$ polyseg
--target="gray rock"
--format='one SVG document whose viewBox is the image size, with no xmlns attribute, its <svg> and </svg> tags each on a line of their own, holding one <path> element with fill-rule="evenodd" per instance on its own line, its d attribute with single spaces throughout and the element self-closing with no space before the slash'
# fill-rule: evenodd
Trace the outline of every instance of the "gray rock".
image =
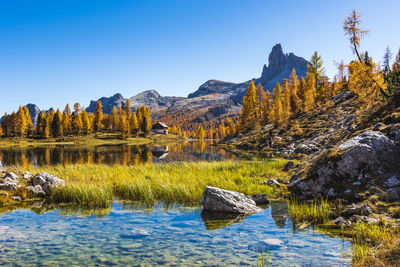
<svg viewBox="0 0 400 267">
<path fill-rule="evenodd" d="M 344 210 L 341 215 L 346 217 L 350 217 L 354 215 L 363 216 L 367 216 L 373 213 L 372 212 L 371 208 L 368 205 L 364 203 L 364 204 L 353 205 L 353 206 Z"/>
<path fill-rule="evenodd" d="M 384 186 L 384 187 L 389 188 L 397 187 L 400 186 L 400 182 L 397 178 L 396 176 L 392 176 L 392 177 L 385 181 Z"/>
<path fill-rule="evenodd" d="M 44 191 L 40 185 L 35 185 L 37 186 L 27 186 L 26 188 L 29 193 L 30 194 L 35 197 L 45 197 L 46 195 L 45 191 Z"/>
<path fill-rule="evenodd" d="M 14 191 L 17 190 L 18 187 L 17 182 L 12 181 L 11 179 L 7 178 L 8 179 L 4 179 L 2 183 L 0 183 L 0 190 L 10 191 Z"/>
<path fill-rule="evenodd" d="M 232 191 L 224 190 L 219 188 L 207 186 L 201 198 L 201 203 L 203 207 L 207 210 L 225 212 L 232 213 L 251 214 L 259 211 L 260 209 L 257 207 L 255 202 L 251 199 L 245 196 L 244 194 Z"/>
<path fill-rule="evenodd" d="M 342 217 L 339 217 L 337 218 L 333 221 L 335 225 L 346 227 L 350 226 L 352 224 L 346 220 Z"/>
<path fill-rule="evenodd" d="M 269 200 L 266 194 L 252 194 L 254 195 L 246 196 L 249 198 L 253 200 L 256 204 L 257 205 L 267 205 L 269 202 Z"/>
<path fill-rule="evenodd" d="M 326 157 L 326 154 L 323 158 L 322 156 L 323 161 L 319 162 L 320 156 L 310 163 L 314 163 L 316 160 L 319 164 L 313 164 L 308 172 L 293 177 L 288 187 L 291 192 L 304 200 L 323 197 L 337 197 L 351 199 L 359 198 L 357 194 L 365 189 L 367 184 L 376 184 L 374 178 L 380 176 L 384 173 L 396 173 L 400 170 L 395 168 L 399 158 L 397 151 L 396 144 L 380 132 L 367 131 L 348 140 L 338 147 L 339 151 Z"/>
<path fill-rule="evenodd" d="M 22 200 L 20 196 L 12 196 L 11 199 L 18 202 L 21 202 Z"/>
<path fill-rule="evenodd" d="M 26 172 L 23 174 L 23 178 L 27 180 L 32 178 L 33 176 L 34 175 L 28 172 Z"/>
<path fill-rule="evenodd" d="M 39 185 L 41 186 L 43 190 L 46 194 L 47 195 L 51 194 L 52 190 L 52 188 L 56 188 L 64 185 L 65 184 L 64 180 L 50 174 L 43 172 L 41 172 L 35 176 L 32 180 L 32 183 L 34 186 Z"/>
<path fill-rule="evenodd" d="M 0 192 L 0 196 L 7 197 L 9 196 L 8 192 Z"/>
<path fill-rule="evenodd" d="M 15 174 L 11 172 L 7 172 L 5 176 L 2 178 L 4 179 L 8 178 L 13 181 L 18 182 L 18 176 Z"/>
</svg>

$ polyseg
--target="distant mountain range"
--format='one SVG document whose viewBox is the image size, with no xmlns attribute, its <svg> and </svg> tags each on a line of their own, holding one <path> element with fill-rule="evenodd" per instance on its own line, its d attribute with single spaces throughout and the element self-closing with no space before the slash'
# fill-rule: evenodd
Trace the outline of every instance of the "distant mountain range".
<svg viewBox="0 0 400 267">
<path fill-rule="evenodd" d="M 162 96 L 155 90 L 148 90 L 131 97 L 132 110 L 136 110 L 138 106 L 145 105 L 149 107 L 152 111 L 153 118 L 161 121 L 166 114 L 170 116 L 176 114 L 191 114 L 190 118 L 195 122 L 203 122 L 222 118 L 231 114 L 239 114 L 241 107 L 242 99 L 251 80 L 256 84 L 260 83 L 266 90 L 272 91 L 277 82 L 281 83 L 284 78 L 288 78 L 293 68 L 295 69 L 298 76 L 306 76 L 308 61 L 291 53 L 287 54 L 284 53 L 280 43 L 273 47 L 268 59 L 268 65 L 263 66 L 261 77 L 253 79 L 240 83 L 235 83 L 216 80 L 210 80 L 201 85 L 197 90 L 186 97 Z M 110 97 L 102 97 L 99 99 L 103 106 L 103 112 L 110 115 L 113 106 L 120 106 L 124 107 L 126 100 L 128 100 L 118 93 Z M 37 117 L 41 110 L 35 104 L 27 104 L 33 122 L 36 123 Z M 97 100 L 93 100 L 85 110 L 89 112 L 94 112 Z M 198 116 L 193 116 L 193 114 L 198 114 Z"/>
</svg>

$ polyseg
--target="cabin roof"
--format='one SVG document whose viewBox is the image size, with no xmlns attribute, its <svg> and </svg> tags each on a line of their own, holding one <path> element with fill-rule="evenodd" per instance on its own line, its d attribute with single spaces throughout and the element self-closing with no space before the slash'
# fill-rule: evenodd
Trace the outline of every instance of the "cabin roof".
<svg viewBox="0 0 400 267">
<path fill-rule="evenodd" d="M 164 123 L 162 122 L 158 122 L 151 128 L 156 129 L 165 129 L 169 127 Z"/>
</svg>

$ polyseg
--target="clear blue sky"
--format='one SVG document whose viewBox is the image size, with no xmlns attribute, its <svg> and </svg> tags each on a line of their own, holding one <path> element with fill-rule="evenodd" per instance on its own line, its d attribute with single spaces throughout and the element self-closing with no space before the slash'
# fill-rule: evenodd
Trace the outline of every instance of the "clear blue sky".
<svg viewBox="0 0 400 267">
<path fill-rule="evenodd" d="M 1 0 L 0 8 L 0 113 L 9 112 L 24 104 L 35 103 L 41 108 L 60 107 L 78 102 L 87 107 L 90 100 L 120 92 L 126 98 L 148 89 L 155 89 L 163 95 L 185 96 L 194 91 L 204 82 L 211 79 L 239 82 L 260 76 L 263 64 L 267 62 L 269 52 L 273 45 L 281 43 L 285 52 L 293 52 L 308 59 L 316 49 L 322 55 L 329 77 L 336 72 L 333 61 L 350 61 L 353 57 L 342 29 L 344 19 L 354 7 L 362 14 L 364 27 L 372 31 L 362 44 L 362 50 L 367 50 L 375 61 L 380 61 L 387 45 L 396 53 L 400 46 L 400 1 L 394 0 L 285 1 L 249 0 L 132 0 L 128 1 L 92 0 L 77 1 Z"/>
</svg>

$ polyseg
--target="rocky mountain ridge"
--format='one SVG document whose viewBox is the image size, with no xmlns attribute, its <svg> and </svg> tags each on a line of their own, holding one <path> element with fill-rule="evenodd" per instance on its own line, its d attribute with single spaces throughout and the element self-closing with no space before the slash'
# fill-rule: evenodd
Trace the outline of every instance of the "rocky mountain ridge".
<svg viewBox="0 0 400 267">
<path fill-rule="evenodd" d="M 216 80 L 209 80 L 200 86 L 197 90 L 186 97 L 162 96 L 155 90 L 148 90 L 131 97 L 127 98 L 118 93 L 110 97 L 102 97 L 97 100 L 91 100 L 85 111 L 92 113 L 95 111 L 96 103 L 99 99 L 103 106 L 103 112 L 107 114 L 111 113 L 113 106 L 124 108 L 127 99 L 131 100 L 132 111 L 135 111 L 139 106 L 144 105 L 150 107 L 154 119 L 161 120 L 166 114 L 178 117 L 178 114 L 191 114 L 191 122 L 199 123 L 222 118 L 230 115 L 234 115 L 240 113 L 242 99 L 251 80 L 240 83 L 227 82 Z M 296 56 L 292 53 L 287 54 L 283 53 L 282 45 L 278 44 L 273 47 L 268 59 L 268 64 L 263 66 L 261 77 L 256 79 L 252 79 L 256 84 L 261 83 L 266 90 L 272 90 L 277 82 L 282 82 L 283 78 L 288 78 L 293 68 L 295 69 L 299 77 L 306 75 L 308 62 L 303 58 Z M 29 109 L 32 119 L 35 125 L 40 110 L 35 104 L 29 104 Z M 198 116 L 193 116 L 193 114 L 198 114 Z"/>
</svg>

